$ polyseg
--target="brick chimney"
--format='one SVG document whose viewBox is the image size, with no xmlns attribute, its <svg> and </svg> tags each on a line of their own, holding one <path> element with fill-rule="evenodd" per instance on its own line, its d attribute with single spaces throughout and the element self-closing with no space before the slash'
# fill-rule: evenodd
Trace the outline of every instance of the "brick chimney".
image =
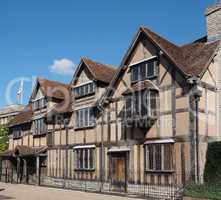
<svg viewBox="0 0 221 200">
<path fill-rule="evenodd" d="M 207 26 L 207 30 L 208 40 L 211 41 L 219 39 L 221 39 L 221 0 L 218 0 L 216 4 L 213 5 L 208 7 L 205 14 L 206 16 Z"/>
</svg>

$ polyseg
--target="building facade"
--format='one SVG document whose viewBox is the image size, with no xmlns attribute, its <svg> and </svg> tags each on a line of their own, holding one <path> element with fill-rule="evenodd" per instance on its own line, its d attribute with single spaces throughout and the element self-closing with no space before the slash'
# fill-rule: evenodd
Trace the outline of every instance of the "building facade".
<svg viewBox="0 0 221 200">
<path fill-rule="evenodd" d="M 152 186 L 182 185 L 191 182 L 203 183 L 203 176 L 206 159 L 207 146 L 209 142 L 219 141 L 221 137 L 220 119 L 221 91 L 220 83 L 221 77 L 220 23 L 217 18 L 221 17 L 221 3 L 208 8 L 206 15 L 209 35 L 187 45 L 177 46 L 145 27 L 140 27 L 133 40 L 119 67 L 114 67 L 96 62 L 83 57 L 69 85 L 42 79 L 38 79 L 35 89 L 31 96 L 29 104 L 11 123 L 10 128 L 11 134 L 9 151 L 1 153 L 4 167 L 12 173 L 13 169 L 20 181 L 28 183 L 34 179 L 38 184 L 42 183 L 49 185 L 80 189 L 84 187 L 98 191 L 103 191 L 107 190 L 121 192 L 136 193 L 136 188 L 147 185 Z"/>
<path fill-rule="evenodd" d="M 0 125 L 7 125 L 10 121 L 11 120 L 19 113 L 24 109 L 24 106 L 22 105 L 9 105 L 11 106 L 7 106 L 1 109 L 0 110 Z"/>
</svg>

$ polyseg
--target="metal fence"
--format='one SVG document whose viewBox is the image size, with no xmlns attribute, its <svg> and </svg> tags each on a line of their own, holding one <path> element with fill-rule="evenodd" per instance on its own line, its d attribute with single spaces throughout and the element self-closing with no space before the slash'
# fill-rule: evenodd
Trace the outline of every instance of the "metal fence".
<svg viewBox="0 0 221 200">
<path fill-rule="evenodd" d="M 130 195 L 138 197 L 143 197 L 153 199 L 182 199 L 183 189 L 183 185 L 177 182 L 181 176 L 173 174 L 166 175 L 162 174 L 154 175 L 146 175 L 147 177 L 140 178 L 143 180 L 133 180 L 135 179 L 140 179 L 136 177 L 137 173 L 132 172 L 128 172 L 125 181 L 120 180 L 113 180 L 113 177 L 107 176 L 108 172 L 104 173 L 104 177 L 100 178 L 100 173 L 96 171 L 89 171 L 85 172 L 81 171 L 72 171 L 66 174 L 64 170 L 53 169 L 49 172 L 44 169 L 40 169 L 40 177 L 38 178 L 36 174 L 28 174 L 29 171 L 35 171 L 29 169 L 26 175 L 20 173 L 18 176 L 16 169 L 10 169 L 6 168 L 1 170 L 0 179 L 2 182 L 13 183 L 35 184 L 37 185 L 68 189 L 92 192 L 99 192 L 113 194 Z"/>
</svg>

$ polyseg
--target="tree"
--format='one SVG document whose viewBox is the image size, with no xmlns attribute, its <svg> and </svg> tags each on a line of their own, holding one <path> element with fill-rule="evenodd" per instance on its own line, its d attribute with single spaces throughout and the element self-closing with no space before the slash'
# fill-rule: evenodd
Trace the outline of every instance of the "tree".
<svg viewBox="0 0 221 200">
<path fill-rule="evenodd" d="M 8 136 L 8 131 L 9 133 L 7 126 L 3 125 L 0 125 L 0 152 L 7 150 L 8 148 L 9 141 Z"/>
</svg>

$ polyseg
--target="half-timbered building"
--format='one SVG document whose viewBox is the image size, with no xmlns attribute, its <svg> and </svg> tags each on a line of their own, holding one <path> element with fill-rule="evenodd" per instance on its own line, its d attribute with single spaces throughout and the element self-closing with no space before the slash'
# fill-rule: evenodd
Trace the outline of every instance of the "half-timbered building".
<svg viewBox="0 0 221 200">
<path fill-rule="evenodd" d="M 145 27 L 140 27 L 132 41 L 119 67 L 115 67 L 93 61 L 87 58 L 82 58 L 70 84 L 68 85 L 46 80 L 39 79 L 30 99 L 30 103 L 25 110 L 12 121 L 10 127 L 10 140 L 9 151 L 3 152 L 0 156 L 11 165 L 16 166 L 16 173 L 25 174 L 26 180 L 28 180 L 27 166 L 33 166 L 37 183 L 62 187 L 80 189 L 84 188 L 99 191 L 112 191 L 148 194 L 153 197 L 156 191 L 152 186 L 182 185 L 188 182 L 203 183 L 203 176 L 206 160 L 207 146 L 209 142 L 220 140 L 221 136 L 220 120 L 221 90 L 220 82 L 221 78 L 220 21 L 216 20 L 221 18 L 221 3 L 209 7 L 206 13 L 208 30 L 208 35 L 193 42 L 180 46 L 176 45 Z M 147 185 L 152 187 L 147 191 L 141 190 Z M 164 194 L 165 187 L 159 191 Z"/>
</svg>

